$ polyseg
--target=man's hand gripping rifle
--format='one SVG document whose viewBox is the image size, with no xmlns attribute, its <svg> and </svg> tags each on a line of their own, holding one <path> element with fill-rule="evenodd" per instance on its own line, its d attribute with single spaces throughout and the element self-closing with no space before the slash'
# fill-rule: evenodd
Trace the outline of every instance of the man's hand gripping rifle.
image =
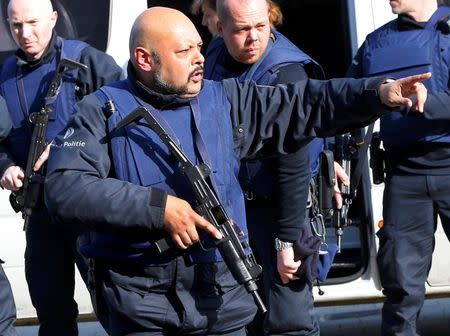
<svg viewBox="0 0 450 336">
<path fill-rule="evenodd" d="M 43 165 L 35 172 L 33 168 L 36 162 L 45 150 L 48 144 L 46 139 L 49 117 L 52 111 L 52 105 L 55 101 L 58 95 L 63 75 L 65 71 L 80 68 L 87 68 L 87 66 L 69 59 L 61 59 L 56 70 L 45 99 L 45 104 L 39 112 L 30 113 L 29 118 L 30 122 L 34 125 L 27 161 L 22 188 L 16 192 L 13 192 L 10 196 L 10 202 L 14 210 L 17 212 L 21 211 L 24 219 L 24 231 L 27 228 L 29 219 L 34 209 L 38 206 L 42 199 L 43 187 L 45 176 L 45 165 Z"/>
<path fill-rule="evenodd" d="M 121 121 L 116 127 L 117 129 L 130 124 L 135 124 L 149 128 L 156 133 L 174 156 L 180 164 L 180 168 L 189 181 L 194 192 L 197 202 L 196 211 L 216 227 L 221 233 L 224 238 L 214 241 L 229 269 L 238 283 L 243 284 L 248 292 L 252 294 L 258 307 L 262 312 L 266 312 L 266 308 L 257 291 L 256 279 L 261 274 L 262 268 L 256 261 L 253 255 L 245 253 L 243 245 L 249 244 L 240 240 L 243 236 L 242 232 L 236 233 L 236 227 L 231 220 L 208 181 L 211 172 L 210 168 L 205 164 L 194 165 L 174 140 L 169 135 L 150 112 L 145 107 L 139 107 Z M 164 252 L 174 247 L 173 241 L 169 238 L 159 240 L 155 243 L 160 253 Z M 147 123 L 137 122 L 143 118 Z"/>
</svg>

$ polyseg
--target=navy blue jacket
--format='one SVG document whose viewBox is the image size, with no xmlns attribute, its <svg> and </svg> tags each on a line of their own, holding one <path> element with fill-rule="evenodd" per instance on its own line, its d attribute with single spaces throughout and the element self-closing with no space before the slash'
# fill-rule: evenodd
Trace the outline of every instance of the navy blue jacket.
<svg viewBox="0 0 450 336">
<path fill-rule="evenodd" d="M 221 83 L 206 81 L 203 88 L 209 92 L 206 98 L 203 92 L 199 94 L 198 100 L 207 99 L 210 104 L 223 107 L 216 111 L 229 121 L 234 147 L 234 156 L 239 159 L 254 155 L 260 150 L 269 149 L 273 153 L 283 153 L 295 151 L 313 136 L 327 136 L 365 125 L 388 112 L 380 102 L 377 93 L 377 88 L 385 78 L 377 78 L 369 80 L 342 80 L 322 81 L 306 80 L 278 87 L 260 87 L 248 82 L 240 83 L 232 78 Z M 110 135 L 108 131 L 108 121 L 96 94 L 85 97 L 76 107 L 77 113 L 69 125 L 69 132 L 58 136 L 49 158 L 47 179 L 45 186 L 47 207 L 57 219 L 93 231 L 120 232 L 124 235 L 140 235 L 151 240 L 157 232 L 162 230 L 167 191 L 147 185 L 139 185 L 118 179 L 112 160 Z M 185 109 L 191 102 L 173 95 L 162 95 L 151 91 L 142 87 L 138 97 L 156 108 L 171 105 L 173 110 Z M 229 205 L 242 199 L 243 194 L 228 195 L 224 202 Z M 212 167 L 213 171 L 223 169 L 227 160 Z M 180 188 L 176 179 L 172 189 L 176 194 Z M 115 244 L 113 249 L 125 249 L 129 247 Z M 166 169 L 166 179 L 170 179 L 171 171 Z M 129 70 L 129 81 L 134 77 Z M 194 142 L 192 133 L 190 142 Z M 154 163 L 158 165 L 157 157 Z"/>
<path fill-rule="evenodd" d="M 282 241 L 295 241 L 298 237 L 299 228 L 304 225 L 306 202 L 308 196 L 310 173 L 308 169 L 308 158 L 304 149 L 287 155 L 280 155 L 275 158 L 268 158 L 244 161 L 241 168 L 240 177 L 241 185 L 252 200 L 246 203 L 248 214 L 247 218 L 252 218 L 252 212 L 260 213 L 262 209 L 269 210 L 265 223 L 258 223 L 262 231 L 269 233 L 274 230 L 263 226 L 277 224 L 276 234 Z M 290 83 L 308 78 L 309 77 L 323 79 L 323 71 L 317 63 L 276 30 L 272 30 L 267 49 L 259 61 L 251 65 L 242 64 L 234 60 L 228 51 L 222 38 L 216 37 L 211 47 L 209 45 L 205 63 L 205 79 L 220 80 L 236 76 L 240 80 L 252 80 L 261 85 L 272 85 Z M 316 174 L 318 169 L 318 157 L 323 148 L 324 141 L 318 138 L 313 140 L 309 146 L 311 161 L 311 173 Z"/>
</svg>

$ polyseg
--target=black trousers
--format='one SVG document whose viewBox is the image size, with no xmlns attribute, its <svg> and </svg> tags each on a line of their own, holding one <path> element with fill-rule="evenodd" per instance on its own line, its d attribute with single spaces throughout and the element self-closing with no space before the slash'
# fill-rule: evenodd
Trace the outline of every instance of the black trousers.
<svg viewBox="0 0 450 336">
<path fill-rule="evenodd" d="M 423 305 L 425 293 L 425 284 L 431 265 L 432 255 L 434 248 L 434 235 L 436 228 L 438 214 L 441 220 L 444 230 L 449 238 L 450 226 L 450 176 L 402 175 L 393 175 L 386 178 L 383 203 L 384 225 L 377 234 L 380 240 L 380 246 L 377 258 L 381 281 L 386 297 L 382 312 L 382 336 L 412 336 L 419 335 L 417 320 L 420 311 Z"/>
<path fill-rule="evenodd" d="M 13 296 L 10 285 L 2 266 L 2 262 L 0 259 L 0 336 L 16 336 L 17 334 L 13 325 L 15 321 L 16 317 L 16 310 L 14 301 Z"/>
<path fill-rule="evenodd" d="M 167 265 L 151 266 L 141 270 L 113 267 L 106 267 L 103 283 L 103 293 L 109 312 L 109 323 L 111 335 L 115 336 L 134 335 L 211 335 L 245 336 L 245 325 L 252 321 L 256 312 L 256 306 L 252 296 L 248 294 L 243 286 L 237 284 L 227 267 L 223 262 L 190 265 L 186 263 L 183 257 L 178 257 Z"/>
<path fill-rule="evenodd" d="M 247 224 L 250 241 L 258 261 L 263 267 L 262 281 L 260 282 L 261 294 L 265 301 L 268 311 L 264 316 L 257 319 L 250 328 L 252 336 L 269 335 L 273 336 L 278 335 L 317 336 L 320 334 L 318 322 L 314 314 L 314 301 L 312 291 L 312 285 L 303 279 L 293 281 L 285 285 L 281 283 L 276 264 L 276 256 L 274 246 L 275 232 L 277 228 L 276 223 L 277 210 L 267 203 L 247 207 Z"/>
<path fill-rule="evenodd" d="M 77 321 L 78 307 L 73 297 L 75 284 L 75 262 L 77 262 L 81 276 L 86 277 L 86 267 L 81 257 L 76 250 L 77 233 L 63 226 L 53 223 L 45 209 L 35 210 L 30 220 L 26 234 L 25 273 L 33 306 L 36 310 L 40 325 L 39 336 L 49 336 L 58 335 L 73 336 L 78 335 Z"/>
</svg>

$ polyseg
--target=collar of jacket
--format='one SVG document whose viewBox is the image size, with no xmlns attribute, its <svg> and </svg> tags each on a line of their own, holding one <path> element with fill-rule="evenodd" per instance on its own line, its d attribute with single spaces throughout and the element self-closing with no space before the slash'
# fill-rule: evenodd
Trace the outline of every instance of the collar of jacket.
<svg viewBox="0 0 450 336">
<path fill-rule="evenodd" d="M 418 22 L 416 21 L 412 18 L 404 14 L 400 14 L 399 16 L 398 14 L 397 26 L 399 31 L 405 31 L 410 30 L 423 29 L 427 23 L 428 22 Z"/>
</svg>

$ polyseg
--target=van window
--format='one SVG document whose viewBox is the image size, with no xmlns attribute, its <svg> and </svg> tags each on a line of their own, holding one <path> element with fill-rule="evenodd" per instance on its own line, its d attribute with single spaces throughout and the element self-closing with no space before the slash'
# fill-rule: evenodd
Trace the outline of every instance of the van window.
<svg viewBox="0 0 450 336">
<path fill-rule="evenodd" d="M 109 17 L 110 9 L 110 0 L 79 0 L 75 1 L 71 0 L 52 0 L 53 6 L 58 13 L 58 20 L 55 30 L 60 36 L 71 39 L 78 39 L 84 41 L 105 52 L 107 46 L 108 40 Z M 0 8 L 1 17 L 0 22 L 0 63 L 3 63 L 4 59 L 14 53 L 17 47 L 10 33 L 9 25 L 7 21 L 7 7 L 8 1 L 1 1 Z"/>
</svg>

